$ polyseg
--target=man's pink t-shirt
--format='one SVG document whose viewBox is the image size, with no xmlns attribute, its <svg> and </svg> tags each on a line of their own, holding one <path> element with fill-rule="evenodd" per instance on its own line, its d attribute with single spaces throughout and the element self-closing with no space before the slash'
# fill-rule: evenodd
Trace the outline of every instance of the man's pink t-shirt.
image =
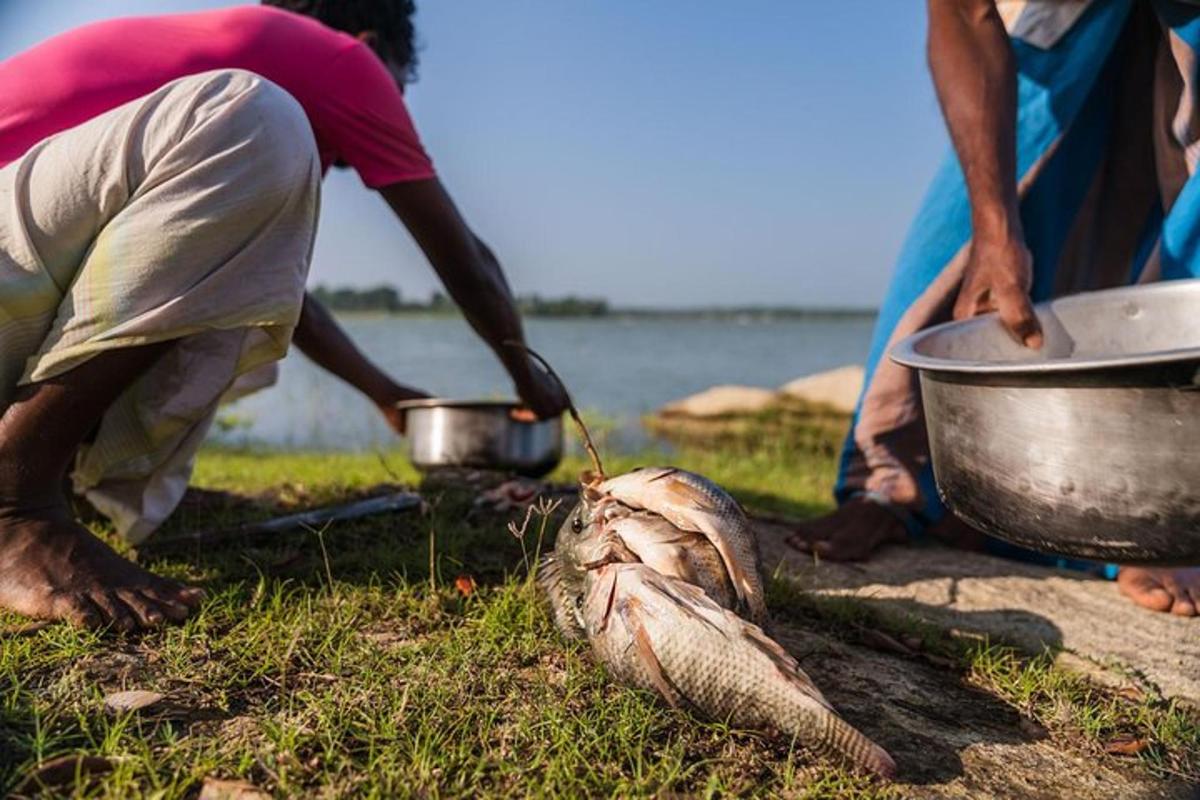
<svg viewBox="0 0 1200 800">
<path fill-rule="evenodd" d="M 323 168 L 340 161 L 356 169 L 367 186 L 376 188 L 399 182 L 426 179 L 435 174 L 406 109 L 400 89 L 379 58 L 363 42 L 307 17 L 270 7 L 246 6 L 206 12 L 117 19 L 84 26 L 53 38 L 0 63 L 0 166 L 13 161 L 42 139 L 155 90 L 176 78 L 217 69 L 234 68 L 255 72 L 287 90 L 303 107 L 313 128 Z"/>
</svg>

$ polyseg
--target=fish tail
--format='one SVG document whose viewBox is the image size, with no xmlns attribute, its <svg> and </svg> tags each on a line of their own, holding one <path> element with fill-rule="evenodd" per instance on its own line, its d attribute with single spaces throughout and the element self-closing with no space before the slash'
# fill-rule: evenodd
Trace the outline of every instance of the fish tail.
<svg viewBox="0 0 1200 800">
<path fill-rule="evenodd" d="M 843 758 L 850 763 L 885 779 L 894 778 L 896 771 L 896 765 L 890 754 L 833 712 L 823 709 L 819 712 L 823 719 L 822 730 L 819 739 L 822 749 L 837 757 Z"/>
</svg>

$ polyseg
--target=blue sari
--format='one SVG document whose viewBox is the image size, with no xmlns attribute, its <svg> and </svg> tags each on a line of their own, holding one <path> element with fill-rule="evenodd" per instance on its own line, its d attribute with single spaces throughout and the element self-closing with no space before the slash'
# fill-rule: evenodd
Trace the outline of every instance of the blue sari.
<svg viewBox="0 0 1200 800">
<path fill-rule="evenodd" d="M 1071 293 L 1145 281 L 1200 277 L 1200 181 L 1194 176 L 1200 155 L 1200 92 L 1196 86 L 1200 45 L 1200 5 L 1179 0 L 1093 0 L 1049 46 L 1013 37 L 1012 44 L 1018 66 L 1017 171 L 1022 222 L 1034 265 L 1033 299 L 1037 301 Z M 935 489 L 915 374 L 885 359 L 892 344 L 919 330 L 949 319 L 971 236 L 970 207 L 960 165 L 952 152 L 934 177 L 903 246 L 875 330 L 866 369 L 866 380 L 843 452 L 836 495 L 840 503 L 861 495 L 880 497 L 911 512 L 915 531 L 938 522 L 946 512 Z M 993 540 L 993 552 L 1115 576 L 1115 567 L 1054 558 Z"/>
</svg>

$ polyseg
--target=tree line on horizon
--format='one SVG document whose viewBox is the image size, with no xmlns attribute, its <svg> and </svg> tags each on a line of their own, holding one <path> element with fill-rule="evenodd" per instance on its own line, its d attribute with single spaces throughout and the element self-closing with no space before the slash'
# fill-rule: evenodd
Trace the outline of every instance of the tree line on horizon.
<svg viewBox="0 0 1200 800">
<path fill-rule="evenodd" d="M 434 290 L 426 301 L 406 300 L 398 289 L 390 285 L 382 284 L 368 288 L 318 286 L 311 292 L 317 300 L 333 311 L 385 313 L 457 313 L 457 307 L 444 292 Z M 517 296 L 517 307 L 524 316 L 603 317 L 610 313 L 609 302 L 604 299 L 570 295 L 559 298 L 545 298 L 536 294 Z"/>
<path fill-rule="evenodd" d="M 616 316 L 668 316 L 771 319 L 778 318 L 828 318 L 873 316 L 877 310 L 868 308 L 817 308 L 749 306 L 681 309 L 631 308 L 613 308 L 605 298 L 570 295 L 550 299 L 536 294 L 518 295 L 516 302 L 520 312 L 527 317 L 553 317 L 596 318 Z M 397 287 L 385 284 L 362 288 L 345 286 L 331 287 L 319 285 L 310 292 L 318 301 L 335 312 L 354 313 L 403 314 L 407 313 L 458 314 L 457 305 L 443 292 L 434 290 L 426 300 L 413 300 L 405 298 Z"/>
</svg>

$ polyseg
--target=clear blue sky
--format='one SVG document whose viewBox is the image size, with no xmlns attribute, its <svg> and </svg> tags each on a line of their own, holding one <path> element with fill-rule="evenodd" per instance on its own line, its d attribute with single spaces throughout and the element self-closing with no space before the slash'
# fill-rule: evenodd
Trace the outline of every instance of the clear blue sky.
<svg viewBox="0 0 1200 800">
<path fill-rule="evenodd" d="M 923 63 L 923 5 L 915 0 L 738 0 L 418 0 L 418 27 L 423 46 L 419 81 L 407 91 L 415 121 L 442 177 L 476 231 L 495 248 L 518 292 L 601 295 L 625 305 L 743 304 L 872 305 L 879 301 L 906 226 L 947 143 Z M 438 284 L 427 265 L 379 199 L 349 173 L 328 177 L 312 282 L 345 284 L 396 283 L 406 294 L 423 297 Z M 213 0 L 0 0 L 0 57 L 6 57 L 60 31 L 97 18 L 226 6 Z"/>
</svg>

